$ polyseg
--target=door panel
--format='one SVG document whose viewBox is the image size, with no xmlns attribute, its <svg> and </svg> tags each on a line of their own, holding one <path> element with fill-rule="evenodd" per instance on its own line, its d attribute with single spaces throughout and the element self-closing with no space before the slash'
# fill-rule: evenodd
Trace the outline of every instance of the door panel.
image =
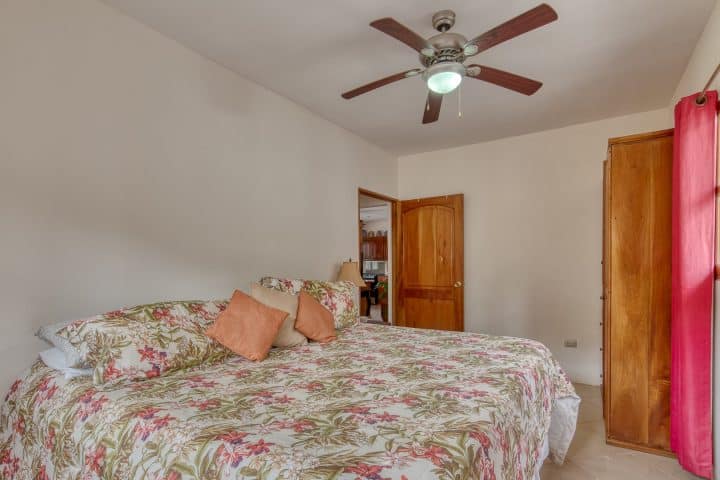
<svg viewBox="0 0 720 480">
<path fill-rule="evenodd" d="M 463 229 L 463 195 L 448 196 L 402 201 L 400 208 L 400 264 L 398 324 L 412 327 L 463 331 L 464 274 Z"/>
<path fill-rule="evenodd" d="M 454 280 L 454 262 L 453 257 L 454 233 L 455 229 L 453 228 L 454 218 L 454 214 L 453 209 L 445 207 L 436 207 L 434 223 L 436 228 L 435 235 L 435 248 L 438 253 L 436 257 L 435 270 L 435 286 L 443 286 L 452 287 Z"/>
<path fill-rule="evenodd" d="M 410 297 L 406 299 L 405 311 L 412 324 L 407 326 L 418 328 L 444 330 L 455 330 L 455 305 L 453 300 L 449 296 L 441 299 Z"/>
<path fill-rule="evenodd" d="M 648 422 L 649 427 L 648 436 L 648 447 L 670 452 L 670 381 L 655 381 L 651 386 L 649 394 L 649 403 L 651 408 L 649 413 Z"/>
<path fill-rule="evenodd" d="M 604 300 L 604 391 L 607 441 L 612 444 L 659 453 L 669 453 L 670 357 L 671 221 L 672 130 L 610 140 L 610 156 L 605 172 Z"/>
<path fill-rule="evenodd" d="M 652 227 L 652 254 L 651 263 L 654 274 L 650 292 L 650 339 L 648 361 L 650 389 L 649 395 L 648 446 L 670 452 L 670 379 L 671 357 L 671 278 L 672 184 L 672 157 L 673 151 L 672 136 L 654 144 L 655 151 L 652 157 L 653 171 L 651 178 L 654 187 L 652 200 L 654 211 Z"/>
<path fill-rule="evenodd" d="M 636 245 L 641 248 L 614 248 L 610 265 L 613 284 L 611 301 L 612 319 L 611 339 L 613 358 L 610 365 L 613 382 L 610 401 L 610 432 L 615 440 L 633 443 L 647 443 L 648 384 L 647 357 L 649 337 L 648 309 L 652 276 L 649 245 L 651 233 L 650 216 L 651 185 L 647 180 L 651 172 L 651 166 L 644 156 L 632 146 L 612 147 L 611 156 L 612 182 L 611 191 L 612 245 Z"/>
<path fill-rule="evenodd" d="M 401 274 L 403 283 L 409 285 L 418 285 L 422 283 L 423 272 L 426 262 L 423 258 L 423 242 L 427 240 L 424 237 L 422 228 L 424 217 L 422 210 L 418 209 L 405 212 L 401 212 L 401 255 L 402 269 Z M 411 241 L 414 245 L 410 246 Z"/>
</svg>

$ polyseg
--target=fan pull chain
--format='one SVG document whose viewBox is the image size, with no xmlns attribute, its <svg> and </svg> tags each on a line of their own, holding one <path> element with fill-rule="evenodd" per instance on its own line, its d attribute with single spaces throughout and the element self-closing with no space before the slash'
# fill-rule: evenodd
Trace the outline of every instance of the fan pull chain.
<svg viewBox="0 0 720 480">
<path fill-rule="evenodd" d="M 461 94 L 461 90 L 462 86 L 460 85 L 458 88 L 458 118 L 462 118 L 462 113 Z"/>
</svg>

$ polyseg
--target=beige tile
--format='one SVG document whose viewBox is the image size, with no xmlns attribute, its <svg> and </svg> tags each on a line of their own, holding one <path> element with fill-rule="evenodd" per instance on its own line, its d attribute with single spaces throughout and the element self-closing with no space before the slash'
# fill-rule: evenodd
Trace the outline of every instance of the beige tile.
<svg viewBox="0 0 720 480">
<path fill-rule="evenodd" d="M 577 384 L 576 389 L 582 400 L 579 413 L 576 433 L 563 466 L 559 466 L 547 461 L 541 471 L 541 480 L 578 480 L 582 479 L 603 480 L 625 479 L 640 480 L 681 480 L 696 479 L 699 478 L 682 470 L 675 459 L 640 452 L 607 445 L 605 441 L 604 423 L 602 416 L 602 401 L 600 387 Z"/>
<path fill-rule="evenodd" d="M 566 461 L 562 466 L 555 465 L 548 461 L 543 467 L 540 474 L 541 480 L 565 480 L 588 479 L 592 479 L 596 478 L 592 473 L 587 471 L 570 461 Z"/>
</svg>

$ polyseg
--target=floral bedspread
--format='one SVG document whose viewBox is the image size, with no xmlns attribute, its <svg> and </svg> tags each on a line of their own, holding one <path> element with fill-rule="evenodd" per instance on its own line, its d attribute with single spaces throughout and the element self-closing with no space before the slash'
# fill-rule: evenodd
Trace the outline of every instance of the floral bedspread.
<svg viewBox="0 0 720 480">
<path fill-rule="evenodd" d="M 90 377 L 67 380 L 38 361 L 26 375 L 13 384 L 0 411 L 0 478 L 7 479 L 295 479 L 514 479 L 533 479 L 555 399 L 575 395 L 573 388 L 545 346 L 531 340 L 464 333 L 430 331 L 360 324 L 340 331 L 336 342 L 273 350 L 268 359 L 257 364 L 235 356 L 219 364 L 201 366 L 142 381 L 93 385 Z"/>
</svg>

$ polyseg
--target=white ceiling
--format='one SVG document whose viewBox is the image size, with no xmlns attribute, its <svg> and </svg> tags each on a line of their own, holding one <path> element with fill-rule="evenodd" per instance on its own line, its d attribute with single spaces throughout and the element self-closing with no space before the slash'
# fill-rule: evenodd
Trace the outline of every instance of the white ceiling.
<svg viewBox="0 0 720 480">
<path fill-rule="evenodd" d="M 420 66 L 415 51 L 367 25 L 373 20 L 390 15 L 427 38 L 435 33 L 429 21 L 434 11 L 451 7 L 459 16 L 453 30 L 471 38 L 541 3 L 539 0 L 316 0 L 102 0 L 160 32 L 395 154 L 405 154 L 485 141 L 667 106 L 715 0 L 546 0 L 559 13 L 559 21 L 502 44 L 471 59 L 475 63 L 484 64 L 543 81 L 545 85 L 532 98 L 468 78 L 462 84 L 462 118 L 458 118 L 457 93 L 446 97 L 438 123 L 420 124 L 427 90 L 420 78 L 409 78 L 348 101 L 339 97 L 342 92 L 384 76 Z"/>
<path fill-rule="evenodd" d="M 360 220 L 365 222 L 374 221 L 385 220 L 389 219 L 389 214 L 387 206 L 382 205 L 382 206 L 365 207 L 360 209 Z"/>
<path fill-rule="evenodd" d="M 361 194 L 359 196 L 359 208 L 361 209 L 369 207 L 375 207 L 387 205 L 390 203 L 386 201 Z"/>
</svg>

